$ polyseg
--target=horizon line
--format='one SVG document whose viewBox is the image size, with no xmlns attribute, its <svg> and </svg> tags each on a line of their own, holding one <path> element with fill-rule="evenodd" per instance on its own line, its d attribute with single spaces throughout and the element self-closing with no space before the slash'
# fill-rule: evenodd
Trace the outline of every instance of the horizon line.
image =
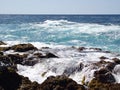
<svg viewBox="0 0 120 90">
<path fill-rule="evenodd" d="M 36 13 L 32 14 L 22 13 L 23 14 L 16 13 L 18 14 L 13 13 L 11 14 L 0 14 L 1 15 L 120 15 L 120 14 L 40 14 Z"/>
</svg>

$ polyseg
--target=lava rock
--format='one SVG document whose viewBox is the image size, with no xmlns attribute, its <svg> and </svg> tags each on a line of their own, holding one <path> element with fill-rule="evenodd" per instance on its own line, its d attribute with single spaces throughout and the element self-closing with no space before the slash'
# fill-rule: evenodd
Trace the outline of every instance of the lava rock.
<svg viewBox="0 0 120 90">
<path fill-rule="evenodd" d="M 3 55 L 5 53 L 1 52 L 0 51 L 0 55 Z"/>
<path fill-rule="evenodd" d="M 23 62 L 24 56 L 25 55 L 13 54 L 8 54 L 10 55 L 6 55 L 11 59 L 12 63 L 17 64 L 21 64 Z"/>
<path fill-rule="evenodd" d="M 100 59 L 109 59 L 107 57 L 103 56 L 101 56 Z"/>
<path fill-rule="evenodd" d="M 103 69 L 98 70 L 100 71 L 96 71 L 94 72 L 94 76 L 99 82 L 106 83 L 114 83 L 115 82 L 115 78 L 114 77 L 108 69 L 103 68 Z"/>
<path fill-rule="evenodd" d="M 46 58 L 57 58 L 59 57 L 51 53 L 47 53 L 46 56 Z"/>
<path fill-rule="evenodd" d="M 12 63 L 11 59 L 7 56 L 0 56 L 0 62 L 4 63 L 6 65 L 11 65 Z"/>
<path fill-rule="evenodd" d="M 67 76 L 70 76 L 71 74 L 75 74 L 75 72 L 80 72 L 83 68 L 84 67 L 83 63 L 81 63 L 77 66 L 71 67 L 65 69 L 63 74 Z"/>
<path fill-rule="evenodd" d="M 0 41 L 0 45 L 5 45 L 7 44 L 2 41 Z"/>
<path fill-rule="evenodd" d="M 0 67 L 0 85 L 3 90 L 40 90 L 40 85 L 36 82 L 32 82 L 26 77 L 21 76 L 17 74 L 14 70 L 14 69 L 9 68 L 5 67 Z"/>
<path fill-rule="evenodd" d="M 102 49 L 100 48 L 89 48 L 97 51 L 102 51 Z"/>
<path fill-rule="evenodd" d="M 85 90 L 85 87 L 76 83 L 76 82 L 69 78 L 65 76 L 59 76 L 53 77 L 55 76 L 51 76 L 47 78 L 41 85 L 41 90 Z"/>
<path fill-rule="evenodd" d="M 85 47 L 80 47 L 79 46 L 78 51 L 82 51 L 86 49 Z"/>
<path fill-rule="evenodd" d="M 112 72 L 112 71 L 116 65 L 116 63 L 108 63 L 106 67 L 108 70 Z"/>
<path fill-rule="evenodd" d="M 11 47 L 11 49 L 17 52 L 25 52 L 31 50 L 39 50 L 31 44 L 17 44 L 19 45 L 15 45 Z"/>
<path fill-rule="evenodd" d="M 38 60 L 24 60 L 22 63 L 22 65 L 25 65 L 32 66 L 38 63 Z"/>
<path fill-rule="evenodd" d="M 120 59 L 116 58 L 111 59 L 117 64 L 120 64 Z"/>
<path fill-rule="evenodd" d="M 89 84 L 88 86 L 88 90 L 120 90 L 120 84 L 116 83 L 103 83 L 99 82 L 96 78 L 93 78 Z"/>
<path fill-rule="evenodd" d="M 0 51 L 7 51 L 11 49 L 11 47 L 0 47 Z"/>
</svg>

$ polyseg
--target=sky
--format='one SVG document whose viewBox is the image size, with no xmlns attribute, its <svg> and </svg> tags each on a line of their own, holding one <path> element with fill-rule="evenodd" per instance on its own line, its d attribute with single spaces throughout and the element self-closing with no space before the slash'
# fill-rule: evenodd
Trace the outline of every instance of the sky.
<svg viewBox="0 0 120 90">
<path fill-rule="evenodd" d="M 120 0 L 0 0 L 0 14 L 120 14 Z"/>
</svg>

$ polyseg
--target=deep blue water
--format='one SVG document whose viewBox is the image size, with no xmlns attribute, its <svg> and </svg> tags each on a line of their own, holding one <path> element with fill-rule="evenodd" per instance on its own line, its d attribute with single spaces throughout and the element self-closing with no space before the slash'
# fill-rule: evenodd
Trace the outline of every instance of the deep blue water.
<svg viewBox="0 0 120 90">
<path fill-rule="evenodd" d="M 5 41 L 10 41 L 37 42 L 41 42 L 51 44 L 56 44 L 73 46 L 80 46 L 95 47 L 99 47 L 108 50 L 116 52 L 120 52 L 120 15 L 0 15 L 0 40 Z"/>
</svg>

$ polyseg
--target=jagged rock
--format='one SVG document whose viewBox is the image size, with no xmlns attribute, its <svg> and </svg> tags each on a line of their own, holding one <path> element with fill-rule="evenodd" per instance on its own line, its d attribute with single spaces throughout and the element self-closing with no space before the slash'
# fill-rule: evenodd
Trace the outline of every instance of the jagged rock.
<svg viewBox="0 0 120 90">
<path fill-rule="evenodd" d="M 116 58 L 111 59 L 117 64 L 120 64 L 120 59 Z"/>
<path fill-rule="evenodd" d="M 84 66 L 83 63 L 81 63 L 77 66 L 71 67 L 65 69 L 63 74 L 68 76 L 75 73 L 76 72 L 78 72 L 82 70 Z"/>
<path fill-rule="evenodd" d="M 0 55 L 3 55 L 5 53 L 1 52 L 0 51 Z"/>
<path fill-rule="evenodd" d="M 114 77 L 108 69 L 103 68 L 103 69 L 98 70 L 100 71 L 95 71 L 94 76 L 99 82 L 104 83 L 114 83 L 115 82 L 115 78 Z"/>
<path fill-rule="evenodd" d="M 5 43 L 1 41 L 0 40 L 0 45 L 6 45 L 6 43 Z"/>
<path fill-rule="evenodd" d="M 41 53 L 36 53 L 33 55 L 39 58 L 43 57 L 43 54 Z"/>
<path fill-rule="evenodd" d="M 87 48 L 83 47 L 79 47 L 78 50 L 81 51 L 85 50 Z"/>
<path fill-rule="evenodd" d="M 93 78 L 90 82 L 88 86 L 88 90 L 120 90 L 120 84 L 116 83 L 117 84 L 113 83 L 114 84 L 108 83 L 103 83 L 99 82 L 96 78 Z"/>
<path fill-rule="evenodd" d="M 36 82 L 32 82 L 26 77 L 22 77 L 21 83 L 18 89 L 16 90 L 41 90 L 40 87 L 40 85 Z"/>
<path fill-rule="evenodd" d="M 112 71 L 116 65 L 116 63 L 108 63 L 106 67 L 108 70 L 112 72 Z"/>
<path fill-rule="evenodd" d="M 58 56 L 54 55 L 55 54 L 48 52 L 50 53 L 46 53 L 46 55 L 44 55 L 41 53 L 35 53 L 34 55 L 38 57 L 36 58 L 58 58 Z"/>
<path fill-rule="evenodd" d="M 7 56 L 2 56 L 4 55 L 0 56 L 0 62 L 4 63 L 6 65 L 11 65 L 12 63 L 11 59 Z"/>
<path fill-rule="evenodd" d="M 0 47 L 0 51 L 7 51 L 11 49 L 11 47 Z"/>
<path fill-rule="evenodd" d="M 91 49 L 99 51 L 103 51 L 102 50 L 101 48 L 89 48 Z"/>
<path fill-rule="evenodd" d="M 98 62 L 93 63 L 94 66 L 100 67 L 104 66 L 110 62 L 104 61 L 103 59 Z"/>
<path fill-rule="evenodd" d="M 6 67 L 0 67 L 0 85 L 3 89 L 4 90 L 40 90 L 40 85 L 36 82 L 31 82 L 28 78 L 18 75 L 13 69 L 9 68 L 9 69 Z"/>
<path fill-rule="evenodd" d="M 25 65 L 32 66 L 38 63 L 38 60 L 26 60 L 22 62 L 22 65 Z"/>
<path fill-rule="evenodd" d="M 48 77 L 41 85 L 41 90 L 85 90 L 84 86 L 77 84 L 76 82 L 69 78 L 65 76 L 55 76 L 57 77 L 52 76 L 50 77 Z"/>
<path fill-rule="evenodd" d="M 23 55 L 15 54 L 10 54 L 7 56 L 11 59 L 12 63 L 17 64 L 21 64 L 23 61 L 24 56 Z"/>
<path fill-rule="evenodd" d="M 31 50 L 39 50 L 31 44 L 17 44 L 19 45 L 15 45 L 11 47 L 11 49 L 17 52 L 25 52 Z"/>
<path fill-rule="evenodd" d="M 51 53 L 47 53 L 46 56 L 46 58 L 59 58 L 57 56 Z"/>
<path fill-rule="evenodd" d="M 10 54 L 6 55 L 0 55 L 0 62 L 4 63 L 5 65 L 10 66 L 17 64 L 22 64 L 22 63 L 26 57 L 26 55 L 13 54 Z"/>
<path fill-rule="evenodd" d="M 101 56 L 100 59 L 109 59 L 107 57 L 103 56 Z"/>
<path fill-rule="evenodd" d="M 21 78 L 16 72 L 12 70 L 8 70 L 8 68 L 6 67 L 0 67 L 0 87 L 1 85 L 3 89 L 4 87 L 4 90 L 17 90 L 17 89 L 19 86 L 21 82 Z"/>
</svg>

